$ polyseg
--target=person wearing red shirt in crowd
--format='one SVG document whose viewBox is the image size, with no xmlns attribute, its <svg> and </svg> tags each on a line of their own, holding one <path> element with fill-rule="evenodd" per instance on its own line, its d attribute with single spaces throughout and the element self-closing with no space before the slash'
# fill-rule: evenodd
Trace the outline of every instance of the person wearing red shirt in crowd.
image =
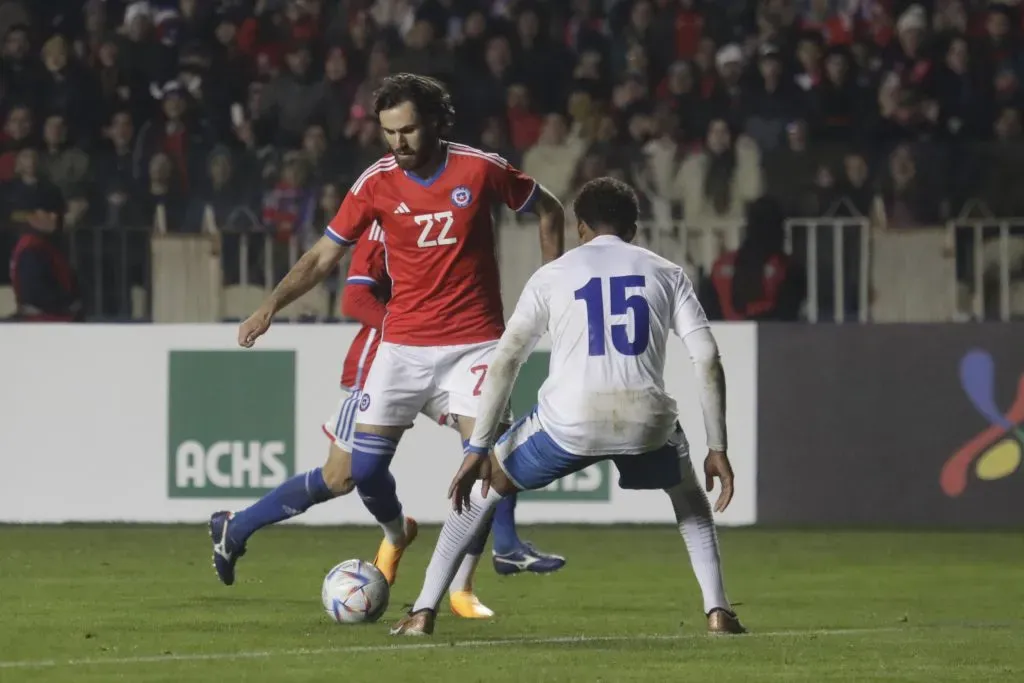
<svg viewBox="0 0 1024 683">
<path fill-rule="evenodd" d="M 287 482 L 246 511 L 213 513 L 210 523 L 215 565 L 222 582 L 232 584 L 236 560 L 245 552 L 245 540 L 257 529 L 336 496 L 349 478 L 386 534 L 374 563 L 393 584 L 401 556 L 418 531 L 415 521 L 403 514 L 389 467 L 403 431 L 441 393 L 465 440 L 472 432 L 480 388 L 504 326 L 492 212 L 497 201 L 518 212 L 533 211 L 539 216 L 541 249 L 545 262 L 558 257 L 564 248 L 564 212 L 557 198 L 499 156 L 444 140 L 453 123 L 454 112 L 448 92 L 435 79 L 404 73 L 386 77 L 375 97 L 375 109 L 391 153 L 372 165 L 356 180 L 321 240 L 301 258 L 261 306 L 239 329 L 238 344 L 249 349 L 269 328 L 274 315 L 327 277 L 350 247 L 377 225 L 386 237 L 388 270 L 392 289 L 376 358 L 359 394 L 350 459 L 310 471 Z M 521 569 L 536 561 L 522 553 Z"/>
</svg>

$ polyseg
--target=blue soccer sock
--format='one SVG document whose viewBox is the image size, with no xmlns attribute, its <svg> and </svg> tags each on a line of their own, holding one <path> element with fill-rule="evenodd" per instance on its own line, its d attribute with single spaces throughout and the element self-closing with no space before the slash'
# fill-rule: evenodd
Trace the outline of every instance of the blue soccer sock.
<svg viewBox="0 0 1024 683">
<path fill-rule="evenodd" d="M 402 507 L 397 497 L 395 480 L 389 469 L 390 463 L 394 456 L 398 444 L 396 440 L 370 433 L 356 432 L 353 439 L 352 468 L 352 478 L 356 485 L 357 490 L 366 508 L 380 524 L 385 526 L 402 517 Z"/>
<path fill-rule="evenodd" d="M 493 521 L 493 553 L 502 555 L 515 552 L 521 547 L 522 543 L 517 534 L 515 522 L 515 509 L 518 495 L 512 494 L 502 499 L 496 506 Z"/>
<path fill-rule="evenodd" d="M 293 477 L 265 495 L 251 506 L 234 514 L 228 527 L 228 533 L 235 543 L 244 544 L 249 537 L 259 529 L 305 512 L 311 506 L 332 499 L 334 495 L 324 480 L 321 468 L 317 468 Z"/>
<path fill-rule="evenodd" d="M 484 551 L 492 528 L 494 516 L 487 520 L 482 531 L 472 540 L 466 551 L 467 555 L 480 556 Z M 498 506 L 502 505 L 499 501 Z"/>
</svg>

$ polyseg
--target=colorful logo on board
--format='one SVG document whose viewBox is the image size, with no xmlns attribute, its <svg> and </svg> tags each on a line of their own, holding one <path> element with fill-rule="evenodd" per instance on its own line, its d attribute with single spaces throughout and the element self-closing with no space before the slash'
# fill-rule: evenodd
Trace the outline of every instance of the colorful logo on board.
<svg viewBox="0 0 1024 683">
<path fill-rule="evenodd" d="M 990 425 L 970 439 L 946 461 L 941 471 L 940 484 L 943 491 L 948 497 L 960 496 L 967 487 L 969 474 L 972 470 L 978 480 L 987 481 L 1002 479 L 1011 475 L 1020 468 L 1024 446 L 1024 372 L 1020 376 L 1015 400 L 1005 412 L 997 405 L 995 394 L 996 366 L 991 354 L 981 349 L 973 349 L 962 357 L 959 367 L 959 377 L 964 393 L 976 410 Z"/>
</svg>

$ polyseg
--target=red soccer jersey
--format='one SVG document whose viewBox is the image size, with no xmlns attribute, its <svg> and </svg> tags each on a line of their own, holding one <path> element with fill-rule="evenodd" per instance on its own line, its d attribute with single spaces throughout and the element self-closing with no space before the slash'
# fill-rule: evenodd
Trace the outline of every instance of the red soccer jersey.
<svg viewBox="0 0 1024 683">
<path fill-rule="evenodd" d="M 389 278 L 385 263 L 382 231 L 379 225 L 375 225 L 361 237 L 353 250 L 345 286 L 367 286 L 374 288 L 389 286 Z M 363 325 L 354 339 L 344 360 L 341 382 L 342 386 L 349 389 L 361 389 L 374 359 L 381 336 L 378 330 L 368 325 Z"/>
<path fill-rule="evenodd" d="M 327 225 L 326 236 L 341 244 L 353 244 L 376 220 L 381 224 L 386 242 L 387 269 L 393 283 L 383 331 L 383 340 L 393 343 L 420 346 L 471 344 L 499 339 L 504 326 L 492 215 L 495 202 L 500 201 L 516 211 L 529 210 L 537 195 L 537 183 L 499 156 L 456 143 L 446 143 L 446 159 L 432 177 L 424 180 L 401 170 L 391 154 L 369 167 L 354 183 L 335 218 Z"/>
</svg>

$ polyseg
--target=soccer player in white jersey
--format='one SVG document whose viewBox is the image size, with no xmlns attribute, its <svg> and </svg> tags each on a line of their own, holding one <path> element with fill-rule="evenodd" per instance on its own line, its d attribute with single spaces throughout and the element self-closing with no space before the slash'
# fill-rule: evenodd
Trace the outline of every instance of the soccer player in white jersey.
<svg viewBox="0 0 1024 683">
<path fill-rule="evenodd" d="M 744 630 L 726 597 L 711 507 L 694 474 L 674 399 L 665 392 L 663 375 L 669 331 L 681 336 L 694 364 L 707 434 L 708 454 L 703 464 L 708 492 L 717 477 L 722 487 L 714 510 L 725 510 L 733 494 L 733 473 L 726 453 L 725 384 L 717 346 L 702 308 L 683 269 L 645 249 L 629 244 L 635 234 L 639 206 L 630 186 L 608 177 L 587 182 L 574 202 L 581 246 L 542 267 L 529 280 L 496 350 L 482 390 L 477 419 L 464 462 L 448 490 L 455 506 L 443 527 L 420 594 L 411 611 L 391 630 L 394 635 L 424 635 L 433 633 L 437 607 L 469 545 L 503 496 L 544 487 L 556 480 L 602 460 L 613 460 L 620 474 L 619 485 L 627 489 L 662 489 L 668 494 L 704 598 L 709 632 L 740 633 Z M 498 428 L 519 369 L 545 331 L 552 337 L 549 376 L 539 391 L 539 405 L 496 440 Z"/>
</svg>

